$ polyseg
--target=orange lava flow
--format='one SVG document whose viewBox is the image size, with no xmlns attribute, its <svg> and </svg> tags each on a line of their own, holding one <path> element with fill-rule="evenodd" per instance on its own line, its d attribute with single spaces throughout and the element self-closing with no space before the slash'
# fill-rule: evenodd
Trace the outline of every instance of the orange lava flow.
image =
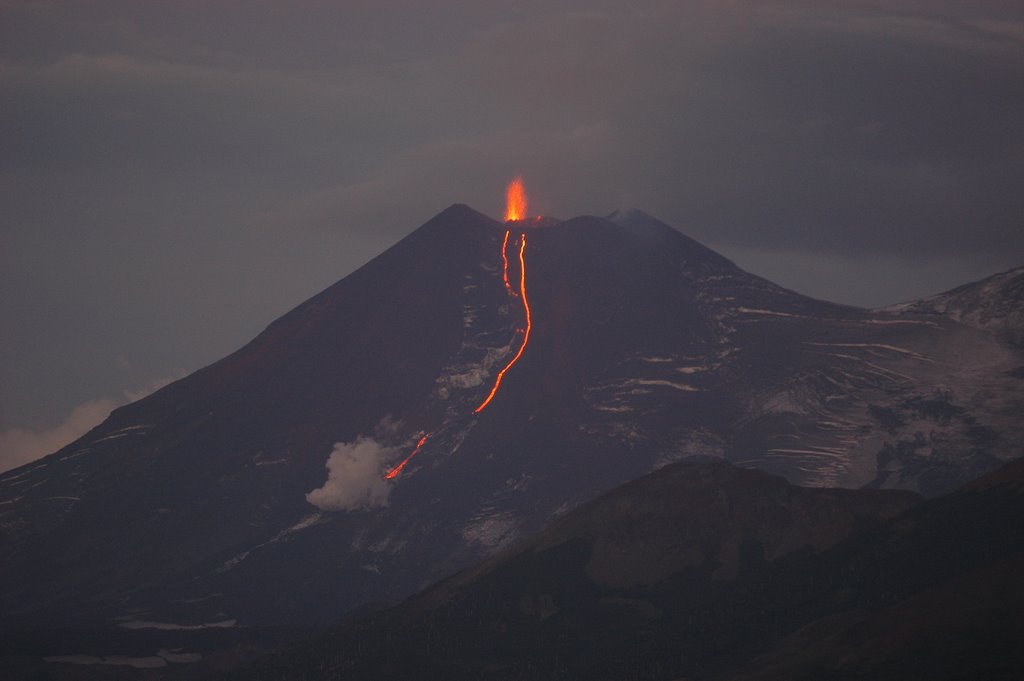
<svg viewBox="0 0 1024 681">
<path fill-rule="evenodd" d="M 527 199 L 521 177 L 516 177 L 513 181 L 508 184 L 506 190 L 506 209 L 505 220 L 510 221 L 521 220 L 526 216 L 527 210 Z"/>
<path fill-rule="evenodd" d="M 531 309 L 528 302 L 526 286 L 526 270 L 524 253 L 526 245 L 525 233 L 522 233 L 520 241 L 519 255 L 520 267 L 520 293 L 525 311 L 526 325 L 522 342 L 517 353 L 498 374 L 493 387 L 484 401 L 474 410 L 474 414 L 480 413 L 491 401 L 497 392 L 506 373 L 522 356 L 528 343 L 532 327 Z"/>
<path fill-rule="evenodd" d="M 526 291 L 526 278 L 525 255 L 526 242 L 525 233 L 521 234 L 519 248 L 520 280 L 518 293 L 513 289 L 508 276 L 509 262 L 507 252 L 510 235 L 510 230 L 506 230 L 502 246 L 503 274 L 504 285 L 509 295 L 522 297 L 526 320 L 526 325 L 521 345 L 516 354 L 497 375 L 492 389 L 484 401 L 472 412 L 477 415 L 489 404 L 496 394 L 506 373 L 522 356 L 528 343 L 532 326 L 532 318 Z M 527 209 L 527 199 L 521 177 L 516 177 L 506 188 L 506 221 L 517 221 L 525 218 Z M 432 433 L 426 433 L 420 439 L 411 453 L 395 467 L 384 475 L 385 479 L 390 480 L 396 478 L 413 458 L 418 454 Z"/>
<path fill-rule="evenodd" d="M 510 234 L 510 230 L 506 230 L 502 248 L 503 272 L 503 279 L 506 290 L 509 294 L 513 296 L 517 295 L 510 283 L 508 275 L 508 266 L 509 264 L 507 254 L 507 247 Z"/>
<path fill-rule="evenodd" d="M 430 436 L 430 432 L 421 437 L 413 451 L 399 464 L 385 475 L 385 479 L 392 479 L 399 475 L 404 468 L 409 462 L 421 449 Z"/>
</svg>

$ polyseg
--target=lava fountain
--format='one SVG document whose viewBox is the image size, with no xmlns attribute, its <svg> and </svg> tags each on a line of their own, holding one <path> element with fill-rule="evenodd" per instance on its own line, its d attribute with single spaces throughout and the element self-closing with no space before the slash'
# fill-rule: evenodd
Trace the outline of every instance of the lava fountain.
<svg viewBox="0 0 1024 681">
<path fill-rule="evenodd" d="M 516 292 L 509 281 L 508 270 L 509 263 L 507 254 L 511 230 L 506 230 L 502 244 L 503 276 L 506 291 L 512 296 L 520 296 L 523 305 L 526 327 L 522 330 L 523 336 L 519 349 L 512 359 L 498 372 L 491 390 L 484 400 L 474 409 L 473 414 L 478 414 L 488 406 L 498 391 L 505 375 L 524 353 L 529 340 L 532 327 L 532 314 L 527 297 L 526 282 L 526 264 L 525 260 L 526 232 L 520 233 L 518 255 L 520 267 L 519 291 Z M 521 176 L 517 176 L 506 188 L 506 222 L 520 221 L 526 217 L 527 199 Z"/>
<path fill-rule="evenodd" d="M 526 195 L 521 176 L 518 176 L 506 186 L 506 207 L 505 220 L 506 222 L 522 220 L 526 217 L 528 205 Z"/>
</svg>

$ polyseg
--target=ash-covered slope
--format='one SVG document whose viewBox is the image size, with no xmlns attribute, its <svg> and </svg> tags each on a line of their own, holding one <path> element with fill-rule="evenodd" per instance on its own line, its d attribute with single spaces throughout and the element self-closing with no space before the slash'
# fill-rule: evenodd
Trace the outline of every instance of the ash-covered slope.
<svg viewBox="0 0 1024 681">
<path fill-rule="evenodd" d="M 393 608 L 351 623 L 233 677 L 267 681 L 397 679 L 671 680 L 684 678 L 729 680 L 858 679 L 1019 679 L 1024 666 L 1020 637 L 1024 632 L 1024 590 L 1018 576 L 1024 557 L 1024 465 L 1016 461 L 977 484 L 925 503 L 907 492 L 799 488 L 761 472 L 740 470 L 721 462 L 681 462 L 623 486 L 574 511 L 514 549 L 459 574 Z"/>
<path fill-rule="evenodd" d="M 361 603 L 395 599 L 539 529 L 549 518 L 663 465 L 698 453 L 781 474 L 803 486 L 908 487 L 933 495 L 1021 454 L 1021 380 L 1010 374 L 1020 356 L 985 332 L 940 318 L 860 310 L 806 298 L 742 271 L 731 262 L 641 212 L 502 225 L 465 206 L 452 206 L 363 268 L 281 318 L 242 350 L 116 413 L 101 426 L 49 458 L 0 476 L 0 606 L 5 627 L 284 624 L 326 621 Z M 486 409 L 474 415 L 498 373 L 522 344 L 525 319 L 517 248 L 521 235 L 532 324 L 529 343 Z M 380 474 L 409 454 L 425 433 L 429 439 L 398 477 L 385 483 Z M 504 286 L 502 244 L 508 226 L 512 243 L 505 252 L 512 294 Z M 325 486 L 331 453 L 334 479 Z"/>
<path fill-rule="evenodd" d="M 1018 267 L 976 282 L 963 285 L 947 292 L 915 301 L 894 305 L 883 309 L 891 312 L 921 315 L 943 316 L 973 327 L 988 331 L 1006 342 L 1019 348 L 1024 347 L 1024 267 Z"/>
</svg>

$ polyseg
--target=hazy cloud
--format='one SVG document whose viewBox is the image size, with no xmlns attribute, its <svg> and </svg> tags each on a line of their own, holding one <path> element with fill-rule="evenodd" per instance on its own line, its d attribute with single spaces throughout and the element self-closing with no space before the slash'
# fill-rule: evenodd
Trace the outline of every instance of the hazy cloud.
<svg viewBox="0 0 1024 681">
<path fill-rule="evenodd" d="M 88 401 L 73 408 L 71 412 L 63 421 L 53 428 L 36 430 L 16 427 L 0 431 L 0 472 L 12 469 L 53 453 L 82 436 L 105 420 L 112 410 L 127 403 L 136 401 L 143 398 L 179 377 L 160 379 L 134 390 L 125 390 L 121 400 L 99 399 Z"/>
<path fill-rule="evenodd" d="M 349 511 L 387 506 L 391 485 L 383 478 L 387 464 L 394 461 L 398 455 L 398 450 L 381 444 L 372 438 L 362 437 L 351 443 L 336 443 L 326 463 L 328 478 L 323 486 L 308 493 L 305 497 L 309 503 L 324 511 Z"/>
<path fill-rule="evenodd" d="M 118 404 L 111 400 L 101 399 L 92 401 L 76 406 L 63 422 L 49 430 L 37 431 L 14 428 L 0 432 L 0 472 L 15 468 L 54 452 L 78 438 L 103 421 Z"/>
</svg>

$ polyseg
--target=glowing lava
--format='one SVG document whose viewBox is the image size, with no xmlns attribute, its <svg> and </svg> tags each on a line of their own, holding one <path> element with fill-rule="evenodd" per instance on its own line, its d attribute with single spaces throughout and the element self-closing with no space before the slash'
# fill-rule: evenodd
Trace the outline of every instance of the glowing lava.
<svg viewBox="0 0 1024 681">
<path fill-rule="evenodd" d="M 519 255 L 520 269 L 520 279 L 519 292 L 524 306 L 526 325 L 521 345 L 516 354 L 497 375 L 493 388 L 483 402 L 474 410 L 474 414 L 480 413 L 491 401 L 497 392 L 506 373 L 519 359 L 523 354 L 528 343 L 532 327 L 531 309 L 528 302 L 526 286 L 526 269 L 524 256 L 526 245 L 525 232 L 520 237 Z"/>
<path fill-rule="evenodd" d="M 399 475 L 404 468 L 409 462 L 422 448 L 430 436 L 430 432 L 421 437 L 413 451 L 399 464 L 385 475 L 385 479 L 392 479 Z"/>
<path fill-rule="evenodd" d="M 505 221 L 515 221 L 520 220 L 526 217 L 527 207 L 527 199 L 521 177 L 516 177 L 513 181 L 509 183 L 506 189 L 506 208 Z"/>
<path fill-rule="evenodd" d="M 503 277 L 504 285 L 508 294 L 515 297 L 517 294 L 511 285 L 508 275 L 508 266 L 507 247 L 510 234 L 510 230 L 506 230 L 502 247 L 503 273 Z"/>
<path fill-rule="evenodd" d="M 519 296 L 522 300 L 525 314 L 526 324 L 521 344 L 516 354 L 498 373 L 491 391 L 480 405 L 472 412 L 477 415 L 489 404 L 496 394 L 506 373 L 522 356 L 528 343 L 532 327 L 532 318 L 526 290 L 526 272 L 525 259 L 526 237 L 524 232 L 520 236 L 518 257 L 520 266 L 520 277 L 518 294 L 513 288 L 509 280 L 508 271 L 509 264 L 507 252 L 510 235 L 510 230 L 506 230 L 502 246 L 503 278 L 505 289 L 512 296 Z M 525 219 L 527 208 L 527 201 L 521 177 L 517 177 L 507 186 L 506 193 L 507 208 L 505 218 L 507 222 Z M 385 474 L 384 478 L 390 480 L 398 476 L 407 465 L 421 450 L 432 434 L 427 432 L 419 440 L 412 452 L 396 466 Z"/>
</svg>

